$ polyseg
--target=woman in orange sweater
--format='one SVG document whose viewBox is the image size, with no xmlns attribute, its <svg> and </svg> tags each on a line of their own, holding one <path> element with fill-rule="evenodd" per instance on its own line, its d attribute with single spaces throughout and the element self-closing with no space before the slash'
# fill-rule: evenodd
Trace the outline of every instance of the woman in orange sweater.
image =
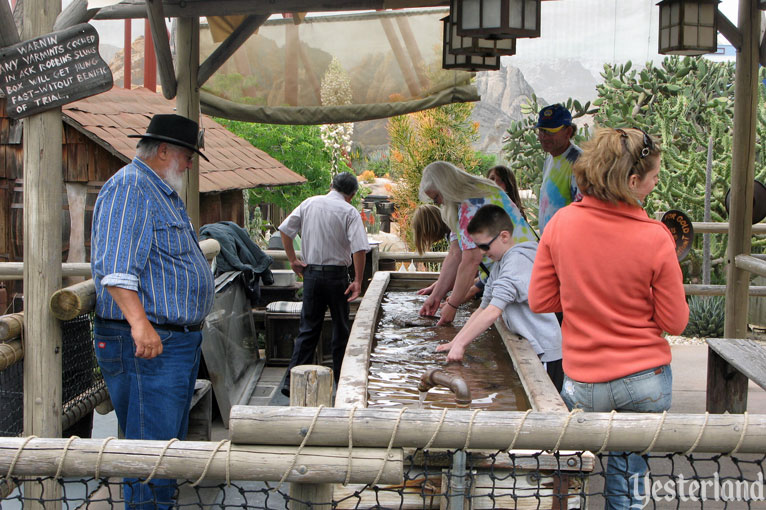
<svg viewBox="0 0 766 510">
<path fill-rule="evenodd" d="M 671 351 L 662 333 L 680 334 L 685 328 L 689 314 L 672 236 L 662 223 L 649 218 L 641 205 L 658 182 L 660 169 L 660 148 L 654 139 L 640 129 L 599 129 L 591 140 L 583 145 L 584 151 L 572 169 L 584 199 L 558 211 L 547 225 L 540 242 L 529 290 L 529 304 L 534 313 L 563 312 L 562 349 L 565 378 L 561 395 L 568 407 L 594 412 L 661 412 L 670 408 L 672 386 Z M 613 451 L 609 457 L 605 483 L 606 509 L 627 509 L 633 504 L 641 504 L 646 463 L 639 455 Z"/>
</svg>

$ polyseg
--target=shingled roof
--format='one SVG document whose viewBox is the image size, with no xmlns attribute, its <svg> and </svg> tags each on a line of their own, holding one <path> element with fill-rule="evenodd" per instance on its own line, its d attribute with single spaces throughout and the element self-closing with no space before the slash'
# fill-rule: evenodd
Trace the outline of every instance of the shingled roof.
<svg viewBox="0 0 766 510">
<path fill-rule="evenodd" d="M 109 91 L 62 106 L 64 121 L 117 157 L 128 163 L 136 154 L 136 139 L 130 139 L 127 135 L 144 134 L 151 118 L 155 113 L 175 113 L 175 102 L 144 88 L 130 90 L 114 88 Z M 216 192 L 265 186 L 277 186 L 303 183 L 307 180 L 275 159 L 229 131 L 206 115 L 201 115 L 201 123 L 205 131 L 205 146 L 203 151 L 209 161 L 199 158 L 199 192 Z"/>
</svg>

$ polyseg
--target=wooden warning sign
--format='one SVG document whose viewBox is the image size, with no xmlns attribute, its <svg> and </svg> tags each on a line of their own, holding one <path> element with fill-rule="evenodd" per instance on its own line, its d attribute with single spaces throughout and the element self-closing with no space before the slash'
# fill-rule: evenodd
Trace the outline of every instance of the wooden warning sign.
<svg viewBox="0 0 766 510">
<path fill-rule="evenodd" d="M 83 23 L 67 29 L 51 33 L 7 47 L 0 49 L 0 86 L 7 99 L 6 110 L 10 117 L 19 118 L 60 106 L 110 89 L 113 83 L 111 71 L 98 52 L 98 34 L 93 26 Z"/>
</svg>

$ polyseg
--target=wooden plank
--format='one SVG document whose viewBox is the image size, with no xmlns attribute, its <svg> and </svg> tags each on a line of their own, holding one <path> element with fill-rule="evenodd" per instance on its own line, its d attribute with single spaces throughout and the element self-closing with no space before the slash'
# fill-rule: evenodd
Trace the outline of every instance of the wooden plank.
<svg viewBox="0 0 766 510">
<path fill-rule="evenodd" d="M 145 0 L 147 13 L 151 29 L 151 33 L 158 65 L 163 94 L 167 99 L 171 99 L 176 96 L 177 84 L 174 65 L 169 43 L 162 0 Z"/>
<path fill-rule="evenodd" d="M 706 410 L 711 413 L 744 413 L 747 409 L 747 394 L 748 378 L 732 366 L 713 350 L 708 348 L 706 399 Z"/>
<path fill-rule="evenodd" d="M 381 303 L 390 278 L 390 272 L 378 272 L 374 276 L 357 311 L 357 314 L 351 329 L 335 397 L 335 407 L 346 408 L 367 406 L 367 390 L 369 366 L 369 360 Z"/>
<path fill-rule="evenodd" d="M 202 87 L 207 81 L 248 39 L 268 18 L 268 15 L 250 15 L 232 32 L 200 66 L 197 81 L 198 87 Z"/>
<path fill-rule="evenodd" d="M 521 381 L 530 404 L 533 410 L 538 411 L 569 413 L 569 411 L 542 365 L 540 360 L 527 340 L 510 332 L 504 323 L 502 317 L 495 322 L 495 326 L 500 334 L 511 358 L 514 367 Z"/>
<path fill-rule="evenodd" d="M 756 340 L 736 338 L 737 339 L 723 338 L 708 338 L 707 342 L 711 349 L 739 371 L 757 384 L 762 388 L 766 389 L 766 343 Z"/>
</svg>

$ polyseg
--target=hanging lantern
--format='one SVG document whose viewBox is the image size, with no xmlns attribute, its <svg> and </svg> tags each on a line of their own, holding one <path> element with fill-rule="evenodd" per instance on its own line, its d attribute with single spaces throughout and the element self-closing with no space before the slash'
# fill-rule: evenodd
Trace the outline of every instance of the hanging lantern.
<svg viewBox="0 0 766 510">
<path fill-rule="evenodd" d="M 699 55 L 717 52 L 717 20 L 718 0 L 664 0 L 656 4 L 660 7 L 659 38 L 659 53 L 689 56 Z"/>
<path fill-rule="evenodd" d="M 450 35 L 449 40 L 444 42 L 448 47 L 448 52 L 457 55 L 503 56 L 511 56 L 516 54 L 516 38 L 511 37 L 495 38 L 488 39 L 477 37 L 466 37 L 462 36 L 457 33 L 457 25 L 451 15 L 447 17 L 450 30 Z"/>
<path fill-rule="evenodd" d="M 457 25 L 457 31 L 459 35 L 489 39 L 495 37 L 528 37 L 532 38 L 540 36 L 540 0 L 451 0 L 451 13 Z"/>
<path fill-rule="evenodd" d="M 443 23 L 443 34 L 444 39 L 443 50 L 443 58 L 442 67 L 445 69 L 453 69 L 464 70 L 472 72 L 484 70 L 498 70 L 500 67 L 500 55 L 476 55 L 456 54 L 450 53 L 449 48 L 451 40 L 451 31 L 449 16 L 442 19 Z"/>
</svg>

